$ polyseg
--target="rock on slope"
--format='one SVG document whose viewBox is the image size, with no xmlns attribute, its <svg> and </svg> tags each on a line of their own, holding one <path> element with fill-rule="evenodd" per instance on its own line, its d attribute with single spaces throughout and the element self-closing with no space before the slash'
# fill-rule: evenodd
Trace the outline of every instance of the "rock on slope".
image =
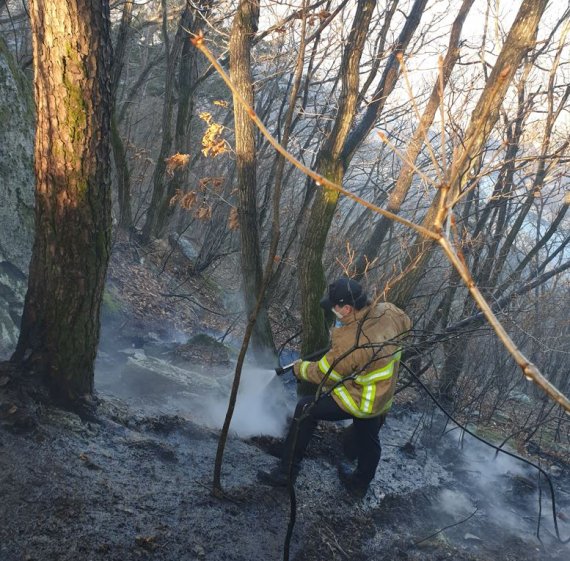
<svg viewBox="0 0 570 561">
<path fill-rule="evenodd" d="M 33 106 L 30 84 L 15 62 L 4 41 L 0 37 L 0 225 L 0 358 L 5 357 L 13 350 L 18 334 L 19 324 L 26 287 L 26 277 L 32 248 L 34 215 L 33 210 Z"/>
</svg>

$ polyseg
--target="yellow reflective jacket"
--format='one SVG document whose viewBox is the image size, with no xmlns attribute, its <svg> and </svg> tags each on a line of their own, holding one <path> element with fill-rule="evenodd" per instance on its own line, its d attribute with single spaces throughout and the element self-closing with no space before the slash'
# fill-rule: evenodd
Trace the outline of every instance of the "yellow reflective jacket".
<svg viewBox="0 0 570 561">
<path fill-rule="evenodd" d="M 411 329 L 411 320 L 402 310 L 389 303 L 380 303 L 366 307 L 343 318 L 341 327 L 333 328 L 331 334 L 331 348 L 319 362 L 299 361 L 294 366 L 296 378 L 318 384 L 326 377 L 324 389 L 334 388 L 331 395 L 339 406 L 354 417 L 367 418 L 384 414 L 390 409 L 396 384 L 401 352 L 401 339 L 403 334 Z"/>
</svg>

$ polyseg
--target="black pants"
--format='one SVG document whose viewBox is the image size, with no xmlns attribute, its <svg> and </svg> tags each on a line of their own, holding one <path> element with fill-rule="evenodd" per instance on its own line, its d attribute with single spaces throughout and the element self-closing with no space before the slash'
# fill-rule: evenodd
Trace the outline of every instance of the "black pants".
<svg viewBox="0 0 570 561">
<path fill-rule="evenodd" d="M 356 418 L 339 407 L 331 396 L 322 397 L 313 405 L 314 397 L 308 396 L 299 399 L 295 411 L 294 418 L 291 424 L 286 438 L 283 459 L 283 466 L 286 470 L 292 460 L 294 471 L 298 470 L 308 444 L 312 436 L 318 420 L 333 421 L 352 419 L 354 424 L 346 430 L 343 444 L 344 452 L 349 459 L 358 461 L 356 473 L 357 477 L 367 484 L 373 479 L 381 456 L 381 448 L 378 433 L 385 420 L 385 415 L 364 419 Z M 295 443 L 294 441 L 297 423 L 299 426 Z"/>
</svg>

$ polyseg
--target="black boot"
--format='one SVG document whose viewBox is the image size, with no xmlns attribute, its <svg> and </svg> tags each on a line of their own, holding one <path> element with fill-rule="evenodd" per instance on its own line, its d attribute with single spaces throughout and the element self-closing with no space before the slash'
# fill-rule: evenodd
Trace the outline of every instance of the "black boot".
<svg viewBox="0 0 570 561">
<path fill-rule="evenodd" d="M 257 473 L 257 478 L 262 483 L 274 487 L 287 487 L 289 482 L 289 477 L 286 469 L 281 463 L 278 466 L 268 471 L 266 470 L 259 470 Z M 294 485 L 299 470 L 294 467 L 291 476 L 292 482 Z"/>
<path fill-rule="evenodd" d="M 367 493 L 369 482 L 364 480 L 359 474 L 357 470 L 353 469 L 351 465 L 343 462 L 338 464 L 338 474 L 341 481 L 348 492 L 353 496 L 357 498 L 363 498 Z"/>
<path fill-rule="evenodd" d="M 281 459 L 283 456 L 285 449 L 285 444 L 284 439 L 276 439 L 271 442 L 265 447 L 265 452 L 274 457 Z"/>
</svg>

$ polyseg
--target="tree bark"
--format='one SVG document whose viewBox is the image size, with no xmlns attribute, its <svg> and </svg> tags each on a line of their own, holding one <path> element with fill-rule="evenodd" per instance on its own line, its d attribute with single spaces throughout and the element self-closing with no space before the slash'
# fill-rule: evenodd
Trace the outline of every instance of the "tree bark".
<svg viewBox="0 0 570 561">
<path fill-rule="evenodd" d="M 363 46 L 368 34 L 368 29 L 375 2 L 359 1 L 357 10 L 344 54 L 341 69 L 342 88 L 338 111 L 333 128 L 317 157 L 317 172 L 335 183 L 341 184 L 347 167 L 356 150 L 364 140 L 383 108 L 386 100 L 396 84 L 399 73 L 399 66 L 395 54 L 404 52 L 418 24 L 427 0 L 416 0 L 407 19 L 395 49 L 388 62 L 379 85 L 361 123 L 351 131 L 356 112 L 356 104 L 358 97 L 359 67 Z M 326 189 L 317 189 L 302 244 L 303 248 L 299 260 L 299 272 L 302 300 L 302 354 L 308 354 L 326 346 L 328 333 L 319 301 L 325 289 L 325 282 L 322 260 L 326 239 L 338 200 L 338 192 Z"/>
<path fill-rule="evenodd" d="M 119 217 L 118 224 L 121 229 L 127 232 L 133 229 L 133 220 L 131 204 L 131 176 L 127 158 L 127 153 L 119 129 L 115 112 L 114 111 L 111 121 L 111 144 L 117 179 L 117 194 L 119 210 Z"/>
<path fill-rule="evenodd" d="M 301 291 L 302 343 L 301 354 L 309 354 L 317 349 L 326 347 L 329 337 L 323 313 L 319 303 L 326 286 L 322 262 L 322 257 L 328 233 L 336 207 L 339 195 L 337 191 L 324 188 L 316 190 L 306 230 L 303 237 L 301 253 L 299 259 L 299 278 Z M 341 154 L 356 113 L 359 91 L 360 62 L 370 23 L 376 4 L 375 0 L 359 0 L 340 68 L 342 85 L 338 105 L 338 111 L 331 131 L 320 150 L 316 162 L 317 173 L 340 185 L 345 174 Z"/>
<path fill-rule="evenodd" d="M 404 54 L 419 24 L 428 0 L 415 0 L 397 41 L 388 60 L 380 81 L 359 123 L 351 132 L 345 143 L 342 154 L 345 167 L 348 167 L 349 163 L 357 150 L 373 128 L 382 112 L 388 97 L 393 90 L 400 75 L 400 64 L 397 58 Z"/>
<path fill-rule="evenodd" d="M 36 199 L 36 232 L 21 331 L 16 351 L 12 359 L 44 375 L 55 393 L 71 402 L 93 391 L 94 364 L 100 329 L 99 314 L 109 253 L 111 234 L 109 165 L 110 161 L 110 117 L 111 113 L 110 62 L 111 53 L 109 7 L 107 0 L 96 5 L 88 0 L 44 1 L 33 0 L 30 4 L 34 59 L 34 78 L 37 121 L 35 149 Z"/>
<path fill-rule="evenodd" d="M 247 112 L 238 101 L 234 99 L 234 118 L 238 203 L 238 212 L 241 245 L 240 249 L 245 309 L 249 317 L 256 308 L 257 297 L 261 288 L 262 276 L 262 259 L 260 246 L 257 208 L 256 185 L 257 162 L 256 157 L 256 129 Z M 229 44 L 230 62 L 230 75 L 233 83 L 250 108 L 254 108 L 253 77 L 251 67 L 251 50 L 259 19 L 259 0 L 240 0 L 238 10 L 233 21 Z M 266 307 L 262 305 L 259 309 L 257 320 L 253 328 L 251 340 L 253 352 L 258 356 L 268 351 L 276 353 Z"/>
</svg>

